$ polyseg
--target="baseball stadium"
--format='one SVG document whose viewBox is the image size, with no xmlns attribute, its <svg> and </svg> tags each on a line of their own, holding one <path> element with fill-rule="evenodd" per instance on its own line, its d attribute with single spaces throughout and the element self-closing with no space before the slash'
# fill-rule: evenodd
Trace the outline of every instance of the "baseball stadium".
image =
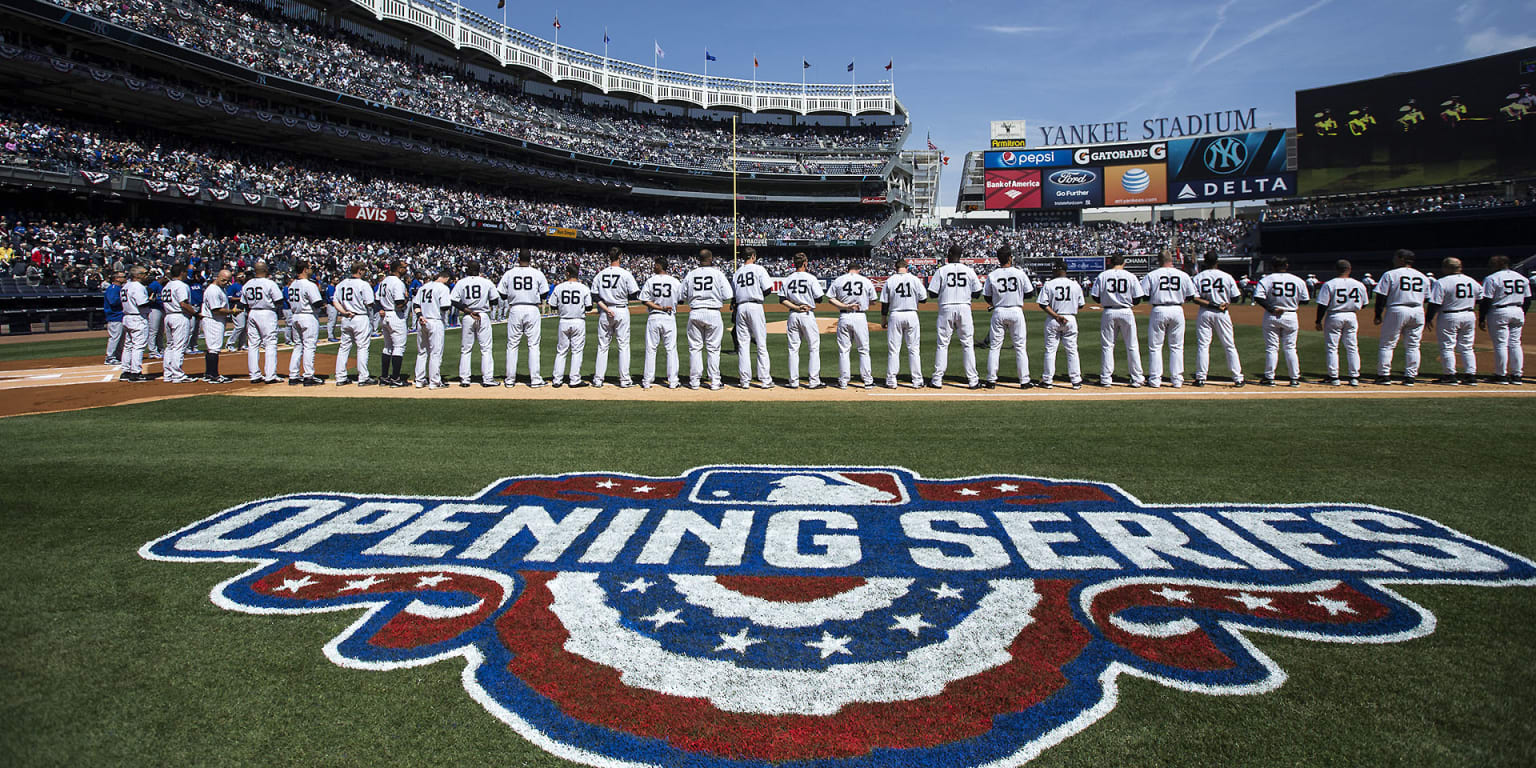
<svg viewBox="0 0 1536 768">
<path fill-rule="evenodd" d="M 742 768 L 1101 766 L 1536 766 L 1536 385 L 1525 366 L 1536 257 L 1536 12 L 1529 4 L 1346 3 L 1014 4 L 530 4 L 482 0 L 0 0 L 0 455 L 15 472 L 0 487 L 6 535 L 0 565 L 0 761 L 7 765 L 465 765 Z"/>
</svg>

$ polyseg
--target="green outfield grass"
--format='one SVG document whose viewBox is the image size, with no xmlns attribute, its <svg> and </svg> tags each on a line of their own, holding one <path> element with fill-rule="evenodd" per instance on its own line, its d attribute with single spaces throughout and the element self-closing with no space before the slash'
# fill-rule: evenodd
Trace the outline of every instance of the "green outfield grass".
<svg viewBox="0 0 1536 768">
<path fill-rule="evenodd" d="M 712 462 L 899 464 L 933 477 L 999 472 L 1110 481 L 1148 502 L 1369 502 L 1424 515 L 1526 556 L 1536 555 L 1535 498 L 1529 480 L 1536 411 L 1522 399 L 1178 402 L 898 403 L 655 403 L 200 398 L 0 420 L 4 538 L 0 540 L 0 675 L 0 763 L 7 765 L 566 765 L 524 742 L 465 695 L 458 660 L 390 673 L 341 669 L 324 658 L 321 646 L 357 618 L 354 611 L 297 617 L 237 615 L 210 604 L 208 590 L 245 566 L 146 562 L 135 551 L 144 543 L 233 504 L 282 493 L 325 490 L 391 494 L 468 494 L 505 475 L 603 469 L 667 475 Z M 1291 677 L 1279 691 L 1251 697 L 1209 697 L 1124 678 L 1120 706 L 1102 721 L 1045 753 L 1034 766 L 1530 766 L 1536 756 L 1536 590 L 1415 585 L 1400 591 L 1435 613 L 1440 626 L 1430 637 L 1403 643 L 1347 646 L 1263 636 L 1254 639 Z"/>
<path fill-rule="evenodd" d="M 102 342 L 89 339 L 0 345 L 0 361 L 101 354 Z M 1304 377 L 1315 379 L 1326 375 L 1322 333 L 1312 330 L 1313 307 L 1304 307 L 1298 349 Z M 1234 331 L 1246 379 L 1257 382 L 1264 368 L 1264 345 L 1260 328 L 1239 325 Z M 1085 379 L 1096 380 L 1100 367 L 1099 311 L 1080 315 L 1080 355 Z M 1033 308 L 1027 315 L 1027 346 L 1032 375 L 1038 380 L 1043 370 L 1045 317 Z M 885 378 L 888 350 L 885 331 L 879 327 L 879 313 L 870 313 L 872 367 L 877 384 Z M 921 348 L 925 377 L 931 377 L 936 345 L 936 313 L 923 311 Z M 1375 377 L 1377 345 L 1367 312 L 1363 314 L 1361 335 L 1362 377 Z M 837 378 L 838 358 L 835 334 L 827 333 L 821 339 L 822 376 L 829 383 Z M 787 375 L 787 342 L 784 334 L 770 334 L 771 373 L 782 381 Z M 444 376 L 449 379 L 457 376 L 461 335 L 456 328 L 445 333 Z M 637 382 L 643 361 L 645 316 L 636 316 L 632 320 L 632 367 Z M 546 319 L 543 324 L 542 371 L 547 379 L 554 363 L 556 319 Z M 1420 377 L 1431 378 L 1441 373 L 1437 346 L 1426 333 Z M 590 318 L 582 371 L 590 376 L 596 358 L 596 318 Z M 960 344 L 951 343 L 947 380 L 964 383 Z M 1186 380 L 1193 379 L 1195 356 L 1194 320 L 1188 322 L 1185 342 Z M 498 376 L 504 373 L 505 325 L 497 324 L 492 345 Z M 721 364 L 723 381 L 734 384 L 738 373 L 736 358 L 728 353 L 733 343 L 726 339 Z M 1016 377 L 1013 349 L 1008 343 L 1000 357 L 999 378 L 1006 383 Z M 1229 380 L 1223 350 L 1213 346 L 1210 375 L 1213 381 Z M 678 314 L 680 372 L 687 379 L 686 313 Z M 1144 367 L 1148 364 L 1146 316 L 1138 316 L 1139 338 Z M 988 311 L 974 311 L 977 339 L 985 335 L 990 319 Z M 406 374 L 413 374 L 417 342 L 413 333 L 406 352 Z M 1116 352 L 1116 376 L 1123 380 L 1129 374 L 1123 347 Z M 381 339 L 372 339 L 370 369 L 380 371 Z M 611 351 L 607 378 L 617 382 L 617 351 Z M 983 379 L 986 375 L 986 348 L 976 348 L 978 368 Z M 1058 383 L 1066 378 L 1065 352 L 1057 355 Z M 279 373 L 287 373 L 288 352 L 279 353 Z M 521 351 L 520 376 L 526 379 L 526 350 Z M 806 351 L 802 350 L 801 378 L 807 376 Z M 1404 354 L 1399 350 L 1394 370 L 1401 373 Z M 1277 375 L 1284 380 L 1288 373 L 1282 358 Z M 479 377 L 479 351 L 474 352 L 474 374 Z M 769 322 L 785 319 L 783 313 L 769 313 Z M 321 351 L 334 351 L 337 345 L 321 342 Z M 664 377 L 664 359 L 658 359 L 659 377 Z M 852 360 L 855 381 L 858 377 L 856 355 Z M 321 366 L 320 375 L 333 373 Z M 911 378 L 904 372 L 901 381 Z"/>
</svg>

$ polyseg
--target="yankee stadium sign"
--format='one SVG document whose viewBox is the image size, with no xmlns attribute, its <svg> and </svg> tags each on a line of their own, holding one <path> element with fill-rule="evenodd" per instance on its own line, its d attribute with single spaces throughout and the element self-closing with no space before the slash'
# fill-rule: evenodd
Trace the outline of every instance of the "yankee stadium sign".
<svg viewBox="0 0 1536 768">
<path fill-rule="evenodd" d="M 471 697 L 520 735 L 556 756 L 593 766 L 693 765 L 1000 766 L 1021 764 L 1096 722 L 1115 707 L 1119 675 L 1137 676 L 1192 693 L 1259 694 L 1279 687 L 1287 676 L 1250 638 L 1263 633 L 1327 642 L 1387 643 L 1430 634 L 1435 617 L 1393 591 L 1392 584 L 1534 585 L 1536 563 L 1417 516 L 1368 505 L 1146 505 L 1112 485 L 1004 475 L 932 480 L 899 468 L 708 466 L 667 478 L 601 472 L 506 478 L 469 497 L 407 497 L 304 493 L 240 504 L 143 546 L 140 555 L 153 561 L 251 562 L 251 569 L 214 587 L 210 598 L 221 608 L 260 615 L 352 611 L 359 617 L 323 649 L 328 659 L 350 669 L 385 670 L 453 660 Z"/>
</svg>

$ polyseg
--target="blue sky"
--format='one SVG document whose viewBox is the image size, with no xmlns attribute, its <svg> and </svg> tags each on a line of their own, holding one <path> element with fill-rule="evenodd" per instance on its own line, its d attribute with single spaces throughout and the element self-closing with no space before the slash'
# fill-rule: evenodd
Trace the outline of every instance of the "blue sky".
<svg viewBox="0 0 1536 768">
<path fill-rule="evenodd" d="M 653 3 L 594 0 L 562 6 L 509 0 L 508 24 L 550 38 L 554 13 L 559 12 L 561 44 L 601 52 L 604 26 L 612 38 L 610 56 L 651 63 L 655 39 L 666 52 L 662 67 L 702 73 L 706 47 L 716 58 L 709 73 L 750 78 L 754 51 L 761 62 L 760 79 L 799 82 L 801 57 L 811 61 L 810 80 L 848 82 L 847 63 L 856 59 L 860 81 L 885 79 L 885 62 L 894 59 L 897 95 L 909 111 L 915 130 L 909 146 L 921 147 L 926 133 L 954 159 L 945 176 L 941 204 L 953 205 L 963 153 L 987 146 L 989 120 L 1024 119 L 1035 125 L 1141 119 L 1256 106 L 1259 126 L 1293 127 L 1295 90 L 1426 67 L 1536 45 L 1536 0 L 1206 0 L 1188 1 L 1080 0 L 1076 2 L 953 0 L 863 2 L 792 0 L 764 3 L 680 0 Z M 499 19 L 494 0 L 470 0 L 467 6 Z"/>
</svg>

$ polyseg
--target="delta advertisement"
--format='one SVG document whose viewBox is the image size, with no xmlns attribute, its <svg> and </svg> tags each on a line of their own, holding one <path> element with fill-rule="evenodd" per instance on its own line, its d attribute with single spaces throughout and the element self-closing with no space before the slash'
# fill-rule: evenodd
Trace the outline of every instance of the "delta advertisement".
<svg viewBox="0 0 1536 768">
<path fill-rule="evenodd" d="M 1270 130 L 1173 141 L 1169 143 L 1167 158 L 1170 202 L 1179 203 L 1209 202 L 1280 197 L 1296 194 L 1296 173 L 1287 168 L 1287 143 L 1285 130 Z"/>
<path fill-rule="evenodd" d="M 1288 138 L 1285 130 L 1269 130 L 1165 141 L 1027 150 L 992 151 L 984 153 L 985 206 L 988 210 L 1059 209 L 1160 205 L 1284 197 L 1296 194 L 1296 170 L 1288 165 Z"/>
</svg>

